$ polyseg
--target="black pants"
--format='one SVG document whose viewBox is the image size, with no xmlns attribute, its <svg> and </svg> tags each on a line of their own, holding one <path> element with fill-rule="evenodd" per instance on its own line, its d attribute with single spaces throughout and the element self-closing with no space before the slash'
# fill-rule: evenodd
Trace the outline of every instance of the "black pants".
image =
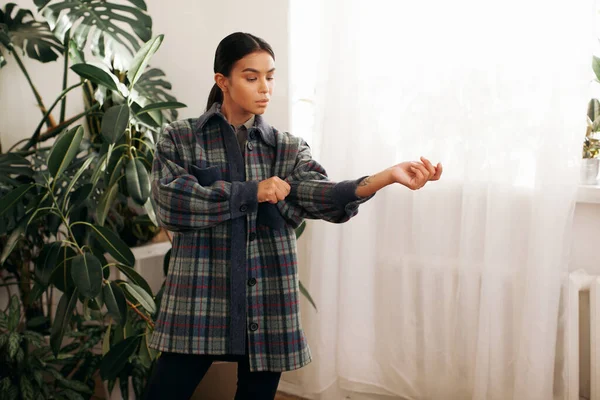
<svg viewBox="0 0 600 400">
<path fill-rule="evenodd" d="M 235 400 L 273 400 L 275 396 L 281 375 L 279 372 L 250 372 L 248 356 L 220 356 L 192 355 L 163 352 L 157 362 L 156 368 L 151 377 L 146 388 L 145 400 L 188 400 L 192 395 L 213 362 L 218 360 L 238 362 L 238 376 Z"/>
</svg>

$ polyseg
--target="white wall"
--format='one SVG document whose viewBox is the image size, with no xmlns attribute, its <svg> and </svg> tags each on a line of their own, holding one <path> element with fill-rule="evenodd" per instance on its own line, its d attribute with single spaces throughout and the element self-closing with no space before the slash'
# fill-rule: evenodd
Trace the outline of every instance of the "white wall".
<svg viewBox="0 0 600 400">
<path fill-rule="evenodd" d="M 153 35 L 164 34 L 165 38 L 159 51 L 154 57 L 152 66 L 163 69 L 173 86 L 173 94 L 182 102 L 188 105 L 187 109 L 180 110 L 180 118 L 197 117 L 203 112 L 209 92 L 213 84 L 213 63 L 215 50 L 220 40 L 231 32 L 244 31 L 263 37 L 275 50 L 277 72 L 276 89 L 266 117 L 269 123 L 281 130 L 289 130 L 289 84 L 288 17 L 289 5 L 287 0 L 255 0 L 249 3 L 238 0 L 223 0 L 216 2 L 185 0 L 146 0 L 149 12 L 153 19 Z M 0 140 L 5 151 L 16 141 L 31 136 L 42 115 L 37 108 L 35 99 L 24 77 L 12 57 L 8 56 L 8 65 L 0 71 Z M 24 61 L 48 108 L 61 91 L 62 79 L 62 63 L 58 62 L 44 65 L 23 57 Z M 83 109 L 80 93 L 70 96 L 67 115 L 72 116 Z M 21 7 L 36 10 L 32 0 L 11 0 Z M 72 74 L 71 83 L 76 82 L 76 76 Z M 59 118 L 58 107 L 53 114 Z"/>
</svg>

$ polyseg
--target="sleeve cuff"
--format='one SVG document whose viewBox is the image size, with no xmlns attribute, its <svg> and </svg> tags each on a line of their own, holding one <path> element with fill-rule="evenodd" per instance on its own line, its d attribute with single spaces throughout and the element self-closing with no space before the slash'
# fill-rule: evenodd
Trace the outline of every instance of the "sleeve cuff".
<svg viewBox="0 0 600 400">
<path fill-rule="evenodd" d="M 356 192 L 358 185 L 361 181 L 367 177 L 367 175 L 356 180 L 341 181 L 334 186 L 333 191 L 333 202 L 341 208 L 345 208 L 350 205 L 355 205 L 357 206 L 371 199 L 374 195 L 369 196 L 364 198 L 358 196 Z"/>
<path fill-rule="evenodd" d="M 231 217 L 232 219 L 247 215 L 248 214 L 257 211 L 258 205 L 257 195 L 258 189 L 258 182 L 254 181 L 247 181 L 243 182 L 232 182 L 231 195 L 230 201 Z"/>
</svg>

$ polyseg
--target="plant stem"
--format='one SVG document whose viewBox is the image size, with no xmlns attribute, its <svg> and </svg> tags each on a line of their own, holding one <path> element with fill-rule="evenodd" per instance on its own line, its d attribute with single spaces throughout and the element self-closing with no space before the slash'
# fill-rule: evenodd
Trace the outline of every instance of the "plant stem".
<svg viewBox="0 0 600 400">
<path fill-rule="evenodd" d="M 44 114 L 44 116 L 38 125 L 33 135 L 30 139 L 28 143 L 25 147 L 24 150 L 38 143 L 39 141 L 39 137 L 41 129 L 44 123 L 49 116 L 52 111 L 57 105 L 61 99 L 66 98 L 67 93 L 72 90 L 83 84 L 82 82 L 75 84 L 68 88 L 63 90 L 61 93 L 51 106 L 49 110 Z"/>
<path fill-rule="evenodd" d="M 139 142 L 144 145 L 148 148 L 153 155 L 154 153 L 153 147 L 150 144 L 143 140 L 139 138 L 133 137 L 133 140 L 137 142 Z"/>
<path fill-rule="evenodd" d="M 25 66 L 20 58 L 16 49 L 13 49 L 12 53 L 19 66 L 26 78 L 33 92 L 37 102 L 43 115 L 47 110 L 40 95 L 32 81 L 30 76 Z M 55 122 L 51 116 L 46 122 L 49 129 L 55 126 Z"/>
<path fill-rule="evenodd" d="M 56 136 L 61 132 L 64 127 L 69 125 L 80 118 L 88 114 L 98 108 L 100 104 L 97 104 L 88 110 L 81 113 L 58 125 L 50 129 L 44 133 L 39 136 L 37 143 L 43 142 Z M 33 146 L 28 143 L 28 144 L 21 149 L 21 151 L 29 150 L 28 149 Z"/>
<path fill-rule="evenodd" d="M 140 311 L 139 311 L 135 305 L 128 300 L 126 299 L 127 304 L 143 319 L 154 329 L 154 322 L 146 316 Z"/>
<path fill-rule="evenodd" d="M 65 46 L 63 70 L 63 83 L 62 87 L 64 93 L 65 89 L 66 91 L 68 80 L 69 52 L 70 30 L 67 30 L 65 37 Z M 61 104 L 60 119 L 60 123 L 63 123 L 65 119 L 66 107 L 66 97 L 63 97 Z"/>
<path fill-rule="evenodd" d="M 42 151 L 49 150 L 53 147 L 49 146 L 47 147 L 40 148 L 38 149 L 34 149 L 26 151 L 20 151 L 14 152 L 14 153 L 24 157 L 31 155 L 38 151 Z M 24 140 L 20 142 L 23 142 L 29 140 L 27 139 Z"/>
<path fill-rule="evenodd" d="M 52 289 L 48 289 L 50 290 L 46 290 L 46 300 L 48 313 L 47 314 L 49 322 L 49 325 L 52 326 Z"/>
<path fill-rule="evenodd" d="M 47 189 L 51 196 L 55 206 L 58 210 L 60 217 L 67 229 L 70 237 L 81 255 L 83 253 L 81 249 L 78 244 L 65 216 L 59 206 L 59 203 L 53 193 L 56 180 L 53 183 L 51 187 L 50 184 L 46 179 Z M 66 267 L 65 272 L 66 274 Z"/>
</svg>

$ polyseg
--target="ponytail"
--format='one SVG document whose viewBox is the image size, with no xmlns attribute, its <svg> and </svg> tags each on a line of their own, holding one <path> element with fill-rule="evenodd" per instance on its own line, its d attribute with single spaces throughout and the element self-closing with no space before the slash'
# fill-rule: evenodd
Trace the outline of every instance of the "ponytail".
<svg viewBox="0 0 600 400">
<path fill-rule="evenodd" d="M 222 103 L 223 101 L 223 94 L 221 90 L 217 84 L 215 83 L 209 95 L 206 109 L 207 111 L 216 103 Z"/>
</svg>

